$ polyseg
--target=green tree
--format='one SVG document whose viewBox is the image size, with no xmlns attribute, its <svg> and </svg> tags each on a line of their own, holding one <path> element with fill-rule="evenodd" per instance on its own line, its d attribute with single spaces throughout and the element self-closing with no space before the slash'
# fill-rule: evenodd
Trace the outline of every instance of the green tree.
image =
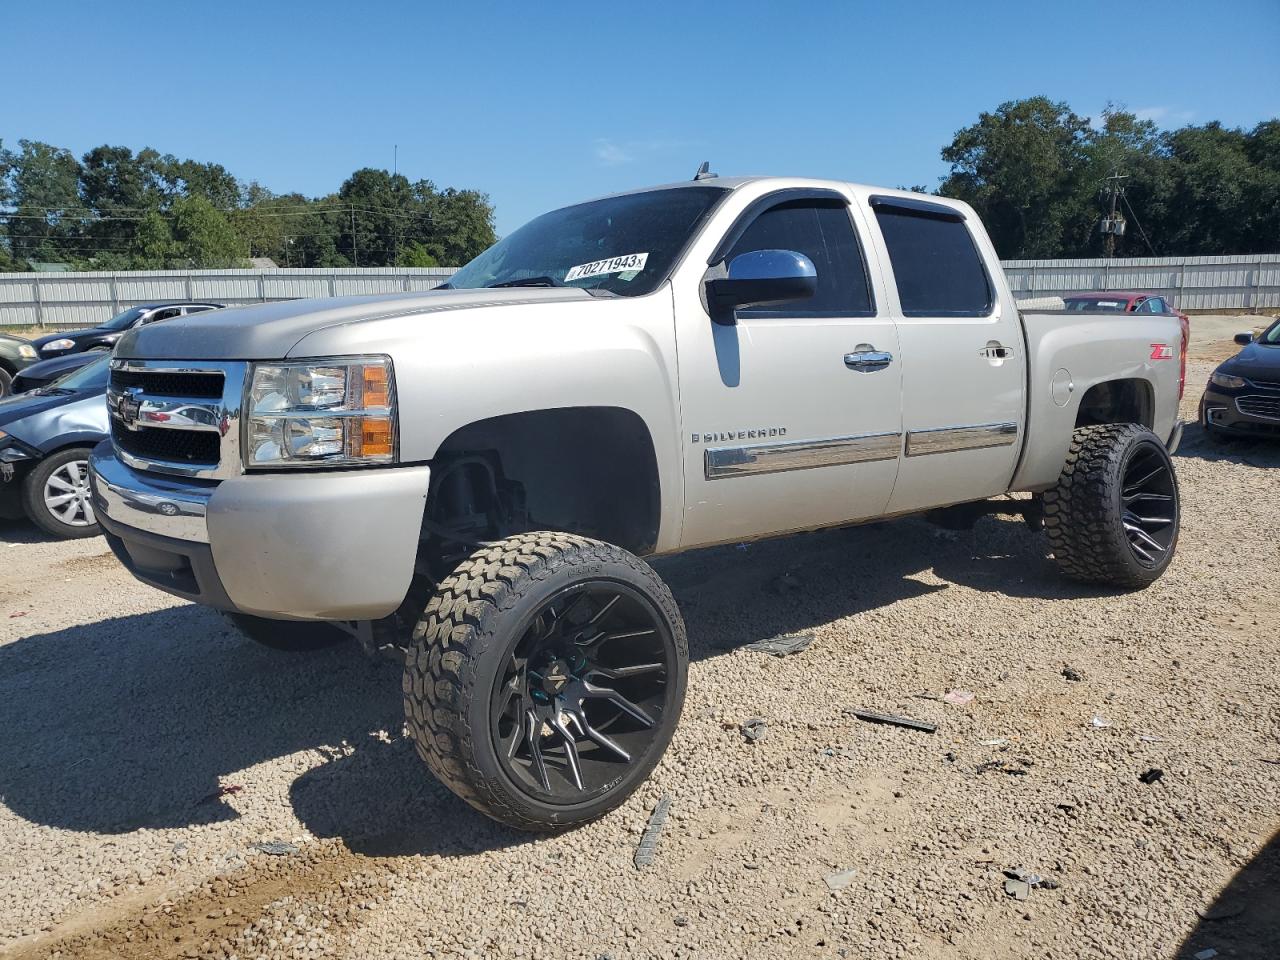
<svg viewBox="0 0 1280 960">
<path fill-rule="evenodd" d="M 439 267 L 439 262 L 421 242 L 415 240 L 400 248 L 397 266 L 421 268 Z"/>
<path fill-rule="evenodd" d="M 1061 257 L 1064 236 L 1082 233 L 1080 199 L 1088 181 L 1090 129 L 1088 120 L 1073 113 L 1067 104 L 1040 96 L 1001 104 L 994 112 L 980 114 L 978 122 L 957 132 L 951 144 L 942 150 L 942 158 L 952 166 L 938 193 L 968 202 L 979 211 L 1001 256 L 1008 258 Z"/>
<path fill-rule="evenodd" d="M 10 253 L 14 260 L 58 260 L 81 253 L 85 245 L 79 242 L 84 211 L 78 194 L 80 166 L 70 151 L 37 141 L 19 140 L 19 153 L 9 155 L 10 173 L 9 179 L 10 199 L 15 209 L 9 220 Z"/>
<path fill-rule="evenodd" d="M 175 266 L 191 265 L 206 268 L 227 268 L 242 266 L 247 252 L 241 239 L 236 233 L 228 217 L 203 197 L 183 197 L 173 204 L 173 234 L 175 245 Z"/>
</svg>

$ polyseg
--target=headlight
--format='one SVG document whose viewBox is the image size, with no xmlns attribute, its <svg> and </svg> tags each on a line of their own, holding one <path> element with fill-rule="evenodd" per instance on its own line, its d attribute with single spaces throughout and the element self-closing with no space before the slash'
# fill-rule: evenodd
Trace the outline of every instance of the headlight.
<svg viewBox="0 0 1280 960">
<path fill-rule="evenodd" d="M 38 354 L 35 348 L 29 344 L 21 344 L 18 348 L 18 353 L 21 358 L 27 360 L 34 360 L 38 359 Z"/>
<path fill-rule="evenodd" d="M 293 467 L 393 463 L 396 456 L 396 410 L 392 364 L 387 357 L 283 363 L 254 363 L 245 419 L 246 466 L 251 467 Z"/>
<path fill-rule="evenodd" d="M 72 339 L 66 338 L 62 338 L 47 343 L 42 346 L 42 349 L 47 351 L 54 350 L 65 350 L 74 348 L 76 345 Z"/>
<path fill-rule="evenodd" d="M 1231 389 L 1238 389 L 1247 385 L 1247 381 L 1241 377 L 1215 372 L 1210 377 L 1211 383 L 1220 387 Z"/>
</svg>

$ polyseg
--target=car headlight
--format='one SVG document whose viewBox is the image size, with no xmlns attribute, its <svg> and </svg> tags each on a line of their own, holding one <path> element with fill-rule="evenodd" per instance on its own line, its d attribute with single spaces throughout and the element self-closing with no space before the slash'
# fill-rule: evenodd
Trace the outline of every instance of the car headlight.
<svg viewBox="0 0 1280 960">
<path fill-rule="evenodd" d="M 34 360 L 38 359 L 38 353 L 32 345 L 28 344 L 21 344 L 18 348 L 18 354 L 22 359 L 29 360 Z"/>
<path fill-rule="evenodd" d="M 396 407 L 392 363 L 387 357 L 253 364 L 245 421 L 245 462 L 248 467 L 296 467 L 390 463 L 396 460 Z"/>
<path fill-rule="evenodd" d="M 1247 381 L 1243 378 L 1227 374 L 1223 374 L 1215 371 L 1210 378 L 1210 382 L 1217 386 L 1229 389 L 1238 389 L 1247 385 Z"/>
<path fill-rule="evenodd" d="M 42 349 L 47 351 L 52 350 L 65 350 L 74 348 L 76 345 L 74 340 L 67 338 L 61 338 L 47 343 L 42 346 Z"/>
</svg>

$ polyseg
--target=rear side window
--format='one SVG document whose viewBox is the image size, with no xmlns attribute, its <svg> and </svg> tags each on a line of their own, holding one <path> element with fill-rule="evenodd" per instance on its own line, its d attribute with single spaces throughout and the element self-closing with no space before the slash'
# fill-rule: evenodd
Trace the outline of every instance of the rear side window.
<svg viewBox="0 0 1280 960">
<path fill-rule="evenodd" d="M 984 265 L 967 227 L 961 219 L 873 202 L 876 216 L 889 253 L 904 317 L 977 317 L 990 315 L 993 304 L 993 293 Z"/>
<path fill-rule="evenodd" d="M 761 212 L 729 250 L 728 261 L 741 254 L 766 249 L 788 250 L 804 254 L 814 263 L 818 278 L 818 290 L 814 297 L 764 309 L 746 309 L 738 311 L 739 317 L 794 316 L 873 316 L 874 312 L 864 260 L 847 208 L 837 201 L 798 200 L 783 203 Z"/>
</svg>

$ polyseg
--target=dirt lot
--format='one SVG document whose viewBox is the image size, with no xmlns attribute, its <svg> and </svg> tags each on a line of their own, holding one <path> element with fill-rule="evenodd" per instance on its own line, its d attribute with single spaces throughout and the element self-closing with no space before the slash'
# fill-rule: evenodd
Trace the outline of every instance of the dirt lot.
<svg viewBox="0 0 1280 960">
<path fill-rule="evenodd" d="M 120 571 L 101 542 L 48 543 L 23 524 L 0 525 L 0 955 L 7 957 L 570 957 L 1190 957 L 1212 947 L 1220 957 L 1276 958 L 1280 920 L 1280 446 L 1211 444 L 1192 427 L 1177 460 L 1185 511 L 1179 556 L 1164 578 L 1142 594 L 1095 592 L 1060 580 L 1039 537 L 1014 520 L 988 519 L 957 535 L 913 519 L 659 561 L 687 618 L 694 661 L 683 725 L 653 780 L 612 817 L 564 836 L 534 839 L 491 825 L 434 783 L 401 734 L 397 669 L 344 649 L 297 657 L 256 648 L 214 614 L 142 587 Z M 650 809 L 666 793 L 673 809 L 652 868 L 637 871 L 631 856 Z M 740 649 L 749 641 L 791 631 L 813 631 L 813 646 L 784 660 Z M 938 723 L 936 735 L 859 722 L 844 711 L 852 706 L 901 713 Z M 1003 870 L 1022 866 L 1050 880 L 1022 901 L 1005 894 Z M 737 726 L 755 715 L 768 720 L 768 736 L 749 744 Z M 1212 364 L 1192 364 L 1187 417 Z M 824 878 L 852 868 L 847 887 L 831 892 Z M 253 846 L 271 840 L 296 845 L 277 857 Z M 953 689 L 976 694 L 967 706 L 939 699 Z M 1152 767 L 1165 775 L 1149 785 L 1138 778 Z"/>
</svg>

